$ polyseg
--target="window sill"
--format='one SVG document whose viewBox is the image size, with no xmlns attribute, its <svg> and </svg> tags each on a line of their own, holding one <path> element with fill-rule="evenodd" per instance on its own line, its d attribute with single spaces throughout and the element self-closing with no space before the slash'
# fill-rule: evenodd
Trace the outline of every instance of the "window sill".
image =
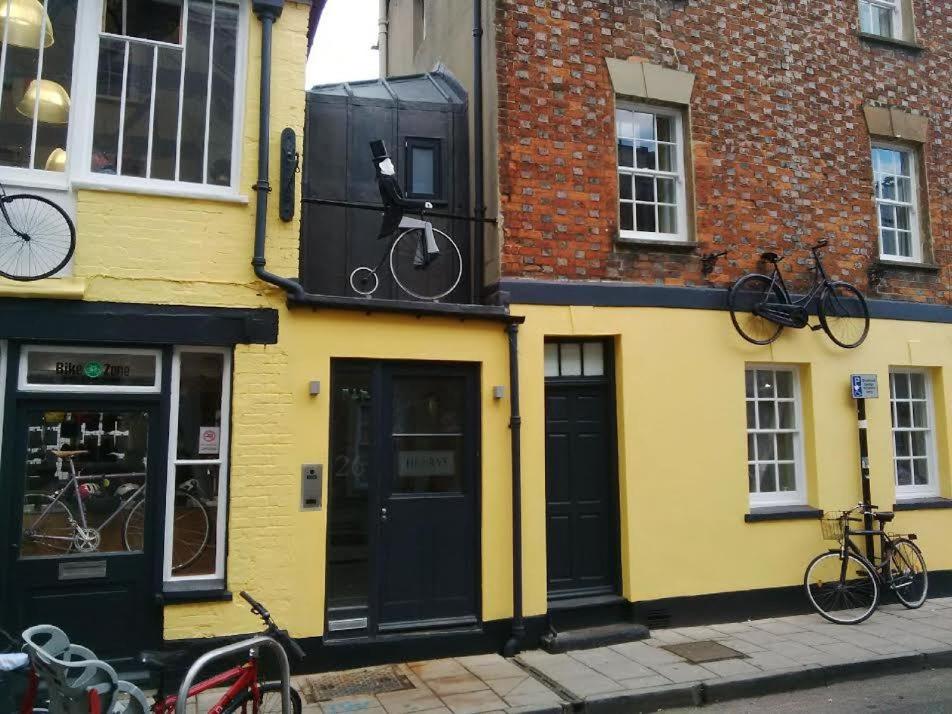
<svg viewBox="0 0 952 714">
<path fill-rule="evenodd" d="M 776 506 L 751 508 L 749 513 L 745 514 L 744 519 L 747 523 L 788 520 L 819 520 L 822 516 L 823 510 L 804 505 L 792 505 L 790 506 Z"/>
<path fill-rule="evenodd" d="M 248 196 L 236 193 L 229 188 L 181 184 L 162 185 L 153 183 L 141 183 L 124 177 L 102 176 L 94 176 L 72 181 L 71 186 L 75 189 L 186 199 L 205 200 L 246 205 L 250 202 Z"/>
<path fill-rule="evenodd" d="M 929 510 L 932 509 L 947 509 L 952 508 L 952 499 L 937 497 L 922 497 L 918 498 L 911 498 L 903 500 L 897 500 L 893 507 L 893 511 Z"/>
<path fill-rule="evenodd" d="M 63 277 L 59 278 L 54 277 L 36 281 L 24 282 L 18 282 L 0 278 L 0 297 L 23 298 L 47 298 L 65 300 L 80 300 L 84 298 L 87 286 L 84 278 Z"/>
<path fill-rule="evenodd" d="M 920 52 L 924 50 L 923 46 L 915 42 L 868 33 L 857 30 L 856 35 L 861 39 L 876 44 L 880 44 Z"/>
<path fill-rule="evenodd" d="M 183 589 L 167 590 L 157 596 L 161 604 L 173 604 L 207 602 L 229 602 L 233 600 L 233 595 L 229 590 L 221 588 L 210 587 L 201 589 Z M 165 587 L 169 587 L 168 583 Z"/>
<path fill-rule="evenodd" d="M 886 259 L 878 259 L 871 264 L 872 269 L 897 270 L 911 270 L 925 272 L 936 273 L 940 272 L 941 268 L 938 264 L 912 261 L 902 261 Z"/>
<path fill-rule="evenodd" d="M 616 239 L 616 243 L 623 246 L 629 246 L 636 248 L 654 249 L 671 252 L 694 252 L 700 244 L 696 241 L 666 240 L 657 240 L 625 237 L 620 234 Z"/>
</svg>

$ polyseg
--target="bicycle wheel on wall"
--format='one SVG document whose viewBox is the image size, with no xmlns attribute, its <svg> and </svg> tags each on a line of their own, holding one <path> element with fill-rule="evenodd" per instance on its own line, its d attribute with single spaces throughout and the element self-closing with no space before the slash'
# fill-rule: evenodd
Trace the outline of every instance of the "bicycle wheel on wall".
<svg viewBox="0 0 952 714">
<path fill-rule="evenodd" d="M 2 198 L 0 205 L 0 276 L 19 281 L 33 281 L 53 276 L 65 267 L 74 253 L 76 240 L 73 222 L 62 208 L 52 201 L 42 197 L 28 194 L 18 194 Z"/>
<path fill-rule="evenodd" d="M 732 286 L 728 295 L 728 303 L 732 322 L 740 335 L 746 340 L 754 344 L 763 345 L 769 344 L 775 340 L 783 330 L 783 326 L 770 321 L 754 313 L 754 308 L 767 301 L 787 304 L 787 300 L 782 291 L 776 285 L 770 290 L 771 280 L 768 276 L 757 274 L 747 274 Z"/>
<path fill-rule="evenodd" d="M 823 289 L 818 306 L 818 316 L 822 328 L 834 343 L 844 348 L 854 348 L 862 344 L 868 334 L 870 323 L 868 306 L 864 297 L 857 288 L 847 282 L 835 282 Z"/>
<path fill-rule="evenodd" d="M 257 706 L 254 706 L 251 692 L 247 690 L 241 693 L 230 703 L 226 707 L 223 714 L 235 714 L 239 712 L 255 712 L 259 714 L 280 714 L 282 710 L 281 684 L 275 682 L 263 683 L 259 688 L 260 698 Z M 291 686 L 290 693 L 292 714 L 300 714 L 302 707 L 300 694 Z"/>
<path fill-rule="evenodd" d="M 901 603 L 909 609 L 920 608 L 927 598 L 928 590 L 928 572 L 920 549 L 910 540 L 903 538 L 895 540 L 888 562 L 889 583 Z"/>
<path fill-rule="evenodd" d="M 60 501 L 54 502 L 53 497 L 40 493 L 28 493 L 24 495 L 21 554 L 27 556 L 57 555 L 70 552 L 73 548 L 76 535 L 75 521 L 69 509 Z"/>
<path fill-rule="evenodd" d="M 390 267 L 396 283 L 401 289 L 412 297 L 422 300 L 436 301 L 451 293 L 458 285 L 462 276 L 462 260 L 460 251 L 455 243 L 446 233 L 434 228 L 433 235 L 438 253 L 428 256 L 424 232 L 422 229 L 410 229 L 401 234 L 393 244 L 390 254 Z"/>
<path fill-rule="evenodd" d="M 808 565 L 804 579 L 804 585 L 808 599 L 816 611 L 827 620 L 836 624 L 856 624 L 862 622 L 872 615 L 879 603 L 880 592 L 877 578 L 870 565 L 864 560 L 852 554 L 847 554 L 845 568 L 843 559 L 838 551 L 820 554 Z"/>
</svg>

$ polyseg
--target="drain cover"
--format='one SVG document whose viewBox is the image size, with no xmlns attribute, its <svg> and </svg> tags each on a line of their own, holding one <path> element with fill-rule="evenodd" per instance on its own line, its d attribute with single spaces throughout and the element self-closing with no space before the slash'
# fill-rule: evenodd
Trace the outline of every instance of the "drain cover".
<svg viewBox="0 0 952 714">
<path fill-rule="evenodd" d="M 692 663 L 699 663 L 716 661 L 728 659 L 745 657 L 744 653 L 738 651 L 714 641 L 696 641 L 664 646 L 660 649 L 664 649 L 685 659 Z"/>
<path fill-rule="evenodd" d="M 371 695 L 415 688 L 413 683 L 393 665 L 340 672 L 334 672 L 308 676 L 301 685 L 305 700 L 310 704 L 347 696 L 362 695 Z"/>
</svg>

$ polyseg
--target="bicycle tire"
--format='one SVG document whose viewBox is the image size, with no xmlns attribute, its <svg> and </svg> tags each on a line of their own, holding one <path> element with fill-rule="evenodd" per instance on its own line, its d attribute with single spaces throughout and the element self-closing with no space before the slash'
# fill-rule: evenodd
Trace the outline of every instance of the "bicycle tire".
<svg viewBox="0 0 952 714">
<path fill-rule="evenodd" d="M 56 203 L 44 197 L 30 194 L 13 194 L 3 198 L 3 210 L 0 214 L 0 277 L 22 282 L 38 280 L 53 276 L 65 267 L 75 252 L 76 240 L 75 225 L 67 213 Z M 25 240 L 17 232 L 28 234 L 30 240 Z M 27 256 L 22 252 L 27 245 Z"/>
<path fill-rule="evenodd" d="M 889 576 L 889 583 L 898 600 L 908 609 L 916 609 L 922 606 L 928 597 L 928 573 L 922 552 L 915 543 L 906 538 L 900 538 L 893 541 L 891 551 L 887 560 Z M 903 588 L 897 588 L 894 582 L 897 576 L 892 570 L 899 564 L 894 559 L 895 554 L 900 553 L 899 546 L 907 546 L 911 549 L 912 553 L 918 560 L 921 567 L 922 581 L 922 589 L 921 596 L 914 598 L 907 598 Z M 908 558 L 904 557 L 905 565 L 910 566 L 915 565 L 908 562 Z"/>
<path fill-rule="evenodd" d="M 396 239 L 391 247 L 389 260 L 391 273 L 397 286 L 407 294 L 419 300 L 436 301 L 450 294 L 459 284 L 462 277 L 462 257 L 459 248 L 449 235 L 434 227 L 432 231 L 441 255 L 423 268 L 414 264 L 418 249 L 423 239 L 423 229 L 412 228 L 405 231 Z M 431 266 L 439 267 L 440 271 L 430 271 Z M 441 271 L 448 276 L 441 279 L 439 276 Z"/>
<path fill-rule="evenodd" d="M 252 693 L 248 690 L 243 691 L 225 707 L 222 714 L 234 714 L 238 712 L 245 714 L 269 714 L 273 712 L 281 713 L 281 685 L 277 682 L 269 682 L 259 685 L 260 699 L 256 704 L 252 700 Z M 300 714 L 302 707 L 301 696 L 292 686 L 290 692 L 292 714 Z M 250 704 L 252 705 L 250 711 L 244 707 Z M 269 697 L 269 695 L 276 694 L 277 696 Z"/>
<path fill-rule="evenodd" d="M 765 299 L 771 284 L 771 278 L 761 274 L 751 273 L 744 276 L 732 285 L 728 294 L 728 304 L 733 325 L 742 338 L 756 345 L 766 345 L 776 341 L 784 327 L 765 318 L 753 314 L 753 308 Z M 749 334 L 741 322 L 751 319 L 751 324 L 763 328 L 763 335 Z M 789 300 L 776 284 L 773 284 L 773 295 L 781 303 L 788 304 Z"/>
<path fill-rule="evenodd" d="M 858 624 L 869 618 L 879 606 L 880 594 L 879 581 L 872 565 L 864 559 L 852 553 L 847 553 L 846 557 L 850 563 L 846 569 L 857 574 L 853 569 L 854 564 L 860 568 L 859 577 L 856 581 L 856 586 L 849 591 L 855 594 L 849 596 L 845 595 L 844 583 L 841 582 L 839 588 L 824 588 L 824 585 L 841 579 L 842 567 L 842 558 L 839 551 L 829 551 L 818 555 L 808 564 L 804 577 L 804 586 L 808 600 L 816 611 L 825 619 L 835 624 Z M 835 609 L 838 604 L 850 604 L 851 600 L 859 600 L 867 588 L 862 587 L 866 581 L 872 586 L 872 596 L 867 604 L 863 604 L 861 600 L 859 606 L 840 610 Z M 857 611 L 854 615 L 837 616 L 831 613 L 835 611 L 849 612 L 850 610 Z M 811 583 L 815 575 L 820 587 L 811 588 Z M 838 562 L 824 563 L 828 559 L 834 559 Z M 829 579 L 828 575 L 835 575 L 835 580 Z"/>
<path fill-rule="evenodd" d="M 194 563 L 206 548 L 210 532 L 210 521 L 207 509 L 201 501 L 194 494 L 177 488 L 175 495 L 177 512 L 179 499 L 184 499 L 189 505 L 190 513 L 201 513 L 199 520 L 201 536 L 198 540 L 200 544 L 196 547 L 187 548 L 183 553 L 182 548 L 177 548 L 175 543 L 176 533 L 181 532 L 178 526 L 181 519 L 178 515 L 174 515 L 172 566 L 172 572 L 176 572 Z M 135 551 L 142 550 L 144 546 L 144 499 L 139 499 L 128 515 L 125 524 L 123 534 L 124 544 L 127 551 Z"/>
<path fill-rule="evenodd" d="M 21 525 L 21 531 L 24 535 L 20 548 L 21 554 L 36 555 L 47 555 L 68 553 L 73 551 L 76 534 L 75 520 L 69 508 L 61 501 L 56 502 L 47 516 L 47 521 L 51 520 L 51 516 L 56 520 L 65 519 L 69 526 L 64 526 L 53 523 L 45 526 L 46 530 L 52 528 L 56 531 L 45 536 L 48 540 L 44 541 L 42 535 L 27 537 L 27 507 L 32 501 L 38 509 L 37 515 L 55 500 L 47 494 L 34 492 L 24 494 L 23 508 L 23 521 Z M 41 545 L 46 548 L 42 552 L 32 553 L 27 546 L 28 542 L 31 545 Z M 41 522 L 41 530 L 45 527 Z"/>
<path fill-rule="evenodd" d="M 825 333 L 835 344 L 846 349 L 851 349 L 857 347 L 864 342 L 868 334 L 870 326 L 869 310 L 865 298 L 857 288 L 849 283 L 841 281 L 837 281 L 826 286 L 821 294 L 818 305 L 818 314 L 820 323 Z M 855 320 L 862 320 L 862 330 L 858 337 L 852 340 L 842 339 L 842 335 L 833 334 L 836 330 L 830 320 L 851 320 L 844 327 L 848 329 L 856 324 Z M 851 302 L 847 303 L 846 299 L 840 299 L 836 293 L 837 289 L 852 294 Z M 851 309 L 857 314 L 846 314 Z M 837 310 L 841 314 L 834 314 Z"/>
</svg>

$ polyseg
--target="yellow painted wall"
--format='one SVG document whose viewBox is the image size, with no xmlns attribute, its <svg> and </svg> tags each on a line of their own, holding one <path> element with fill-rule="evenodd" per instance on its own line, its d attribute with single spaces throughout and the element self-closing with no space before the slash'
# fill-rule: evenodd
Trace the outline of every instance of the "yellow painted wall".
<svg viewBox="0 0 952 714">
<path fill-rule="evenodd" d="M 800 584 L 807 561 L 826 547 L 816 520 L 744 523 L 748 509 L 744 367 L 748 363 L 800 364 L 809 505 L 821 508 L 847 507 L 860 501 L 859 454 L 855 404 L 848 394 L 850 373 L 878 373 L 881 398 L 868 401 L 868 411 L 873 502 L 890 509 L 894 500 L 888 385 L 890 366 L 933 367 L 939 477 L 943 496 L 952 496 L 949 407 L 952 399 L 948 375 L 952 369 L 952 325 L 874 320 L 868 340 L 854 351 L 837 348 L 820 332 L 787 330 L 774 345 L 760 347 L 744 342 L 735 332 L 726 312 L 699 310 L 534 306 L 514 306 L 513 313 L 527 315 L 520 339 L 523 421 L 526 612 L 539 615 L 545 611 L 544 416 L 543 340 L 548 336 L 612 336 L 616 345 L 617 399 L 624 596 L 633 601 Z M 931 570 L 952 569 L 952 551 L 946 545 L 952 533 L 952 510 L 898 512 L 894 526 L 897 531 L 917 531 Z"/>
</svg>

